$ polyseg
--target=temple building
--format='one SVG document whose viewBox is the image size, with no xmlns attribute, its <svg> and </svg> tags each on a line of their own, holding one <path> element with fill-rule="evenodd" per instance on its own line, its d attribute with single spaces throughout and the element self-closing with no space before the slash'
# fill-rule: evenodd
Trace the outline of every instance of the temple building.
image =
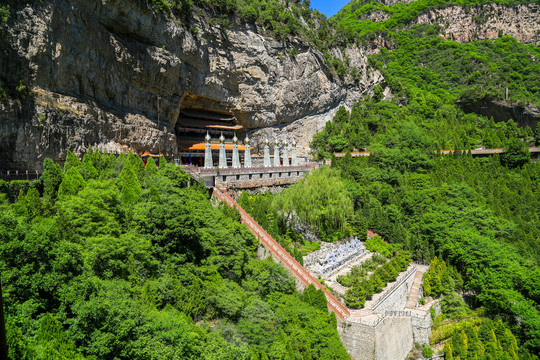
<svg viewBox="0 0 540 360">
<path fill-rule="evenodd" d="M 232 114 L 225 114 L 206 110 L 182 109 L 180 113 L 179 119 L 175 127 L 179 156 L 181 164 L 189 164 L 204 167 L 210 167 L 209 159 L 205 164 L 205 150 L 208 154 L 208 148 L 206 139 L 209 139 L 210 151 L 216 154 L 220 151 L 220 139 L 221 135 L 225 139 L 223 143 L 227 162 L 227 166 L 232 167 L 233 153 L 234 145 L 233 139 L 237 133 L 244 131 L 243 127 Z M 244 164 L 245 145 L 238 142 L 237 144 L 240 163 Z M 217 167 L 219 159 L 216 155 L 212 160 L 212 167 Z"/>
</svg>

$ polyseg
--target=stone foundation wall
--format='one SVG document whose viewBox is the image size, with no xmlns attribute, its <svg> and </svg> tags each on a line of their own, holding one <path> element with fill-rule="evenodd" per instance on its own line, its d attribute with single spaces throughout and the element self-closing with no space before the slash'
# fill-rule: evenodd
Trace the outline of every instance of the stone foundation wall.
<svg viewBox="0 0 540 360">
<path fill-rule="evenodd" d="M 250 187 L 248 184 L 251 183 L 251 187 L 260 187 L 270 181 L 273 182 L 278 182 L 286 179 L 293 182 L 302 177 L 306 171 L 290 171 L 283 167 L 283 170 L 264 173 L 263 172 L 247 174 L 220 174 L 215 177 L 215 185 L 224 185 L 228 186 L 233 185 L 239 185 L 241 184 Z"/>
<path fill-rule="evenodd" d="M 411 317 L 395 317 L 387 317 L 376 327 L 375 336 L 375 360 L 398 360 L 405 359 L 412 348 L 414 342 L 413 337 L 413 332 L 411 324 Z"/>
<path fill-rule="evenodd" d="M 425 345 L 429 345 L 429 339 L 431 332 L 432 320 L 430 312 L 428 311 L 413 310 L 413 314 L 411 318 L 412 322 L 412 329 L 414 337 L 415 342 Z"/>
<path fill-rule="evenodd" d="M 358 360 L 404 360 L 412 348 L 414 341 L 413 329 L 411 316 L 386 316 L 375 326 L 354 322 L 344 322 L 338 323 L 338 333 L 343 344 L 353 359 Z"/>
<path fill-rule="evenodd" d="M 411 271 L 413 272 L 405 274 L 406 279 L 399 285 L 395 288 L 377 298 L 374 306 L 373 307 L 373 312 L 395 311 L 399 311 L 404 309 L 415 277 L 416 271 Z M 403 280 L 403 278 L 398 278 L 398 282 Z M 379 304 L 380 298 L 382 300 Z"/>
<path fill-rule="evenodd" d="M 375 360 L 376 348 L 375 350 L 376 336 L 376 328 L 371 326 L 351 322 L 343 323 L 338 322 L 338 333 L 343 344 L 354 360 Z"/>
</svg>

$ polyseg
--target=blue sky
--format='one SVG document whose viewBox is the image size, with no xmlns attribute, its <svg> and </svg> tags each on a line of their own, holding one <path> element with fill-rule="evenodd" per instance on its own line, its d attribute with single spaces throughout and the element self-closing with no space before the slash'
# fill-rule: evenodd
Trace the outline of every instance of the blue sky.
<svg viewBox="0 0 540 360">
<path fill-rule="evenodd" d="M 339 12 L 343 6 L 347 4 L 351 0 L 311 0 L 311 7 L 317 9 L 324 14 L 329 18 Z"/>
</svg>

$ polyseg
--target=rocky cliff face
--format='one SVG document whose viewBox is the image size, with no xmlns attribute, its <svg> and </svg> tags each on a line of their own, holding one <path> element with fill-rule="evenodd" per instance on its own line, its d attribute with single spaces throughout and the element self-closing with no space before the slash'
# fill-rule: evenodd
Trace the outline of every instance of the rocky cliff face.
<svg viewBox="0 0 540 360">
<path fill-rule="evenodd" d="M 495 39 L 500 35 L 510 35 L 520 42 L 540 45 L 540 5 L 535 3 L 512 6 L 493 4 L 466 7 L 452 6 L 440 9 L 432 9 L 419 16 L 416 23 L 438 24 L 442 26 L 446 37 L 458 42 L 468 42 L 474 40 Z"/>
<path fill-rule="evenodd" d="M 248 130 L 256 145 L 266 137 L 299 142 L 300 154 L 306 154 L 311 136 L 329 120 L 339 105 L 350 105 L 383 80 L 381 74 L 368 69 L 366 55 L 359 49 L 335 50 L 335 56 L 345 59 L 363 75 L 359 82 L 339 78 L 326 67 L 321 53 L 302 41 L 284 44 L 262 35 L 257 26 L 235 23 L 231 31 L 212 26 L 204 11 L 195 11 L 191 19 L 183 20 L 153 13 L 142 1 L 110 0 L 56 0 L 45 2 L 37 1 L 11 2 L 11 18 L 4 27 L 8 34 L 8 49 L 0 59 L 0 78 L 4 84 L 23 84 L 27 89 L 10 97 L 0 105 L 0 164 L 5 168 L 39 168 L 45 156 L 62 161 L 68 148 L 82 154 L 90 145 L 109 151 L 127 150 L 161 152 L 172 157 L 177 153 L 174 129 L 181 108 L 203 109 L 233 113 Z M 292 58 L 287 52 L 293 46 L 298 54 Z"/>
</svg>

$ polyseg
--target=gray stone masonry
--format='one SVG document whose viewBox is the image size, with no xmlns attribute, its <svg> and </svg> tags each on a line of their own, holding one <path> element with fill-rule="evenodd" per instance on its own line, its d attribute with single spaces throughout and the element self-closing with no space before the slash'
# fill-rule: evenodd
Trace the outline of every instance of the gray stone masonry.
<svg viewBox="0 0 540 360">
<path fill-rule="evenodd" d="M 283 151 L 283 166 L 285 166 L 285 167 L 290 165 L 289 162 L 289 158 L 288 145 L 286 144 L 284 144 Z"/>
<path fill-rule="evenodd" d="M 213 166 L 212 150 L 211 149 L 210 137 L 207 133 L 207 135 L 205 139 L 205 156 L 204 163 L 205 168 L 212 168 Z"/>
<path fill-rule="evenodd" d="M 424 345 L 429 345 L 429 338 L 431 333 L 432 319 L 429 309 L 426 310 L 411 310 L 412 314 L 411 318 L 412 322 L 411 323 L 415 342 Z"/>
<path fill-rule="evenodd" d="M 240 168 L 241 166 L 239 158 L 239 154 L 238 145 L 237 143 L 234 143 L 233 146 L 232 166 L 234 168 Z"/>
<path fill-rule="evenodd" d="M 244 167 L 249 168 L 253 167 L 252 166 L 251 153 L 250 139 L 246 136 L 245 141 L 244 139 L 245 146 L 244 165 Z"/>
<path fill-rule="evenodd" d="M 279 167 L 280 165 L 280 155 L 279 146 L 277 142 L 274 145 L 274 159 L 273 157 L 274 164 L 273 162 L 274 167 Z"/>
<path fill-rule="evenodd" d="M 225 146 L 223 142 L 220 143 L 219 158 L 219 163 L 218 167 L 221 169 L 226 169 L 227 167 L 227 162 L 226 157 Z"/>
<path fill-rule="evenodd" d="M 265 143 L 264 148 L 264 167 L 269 167 L 271 166 L 270 155 L 270 149 L 268 143 Z"/>
</svg>

